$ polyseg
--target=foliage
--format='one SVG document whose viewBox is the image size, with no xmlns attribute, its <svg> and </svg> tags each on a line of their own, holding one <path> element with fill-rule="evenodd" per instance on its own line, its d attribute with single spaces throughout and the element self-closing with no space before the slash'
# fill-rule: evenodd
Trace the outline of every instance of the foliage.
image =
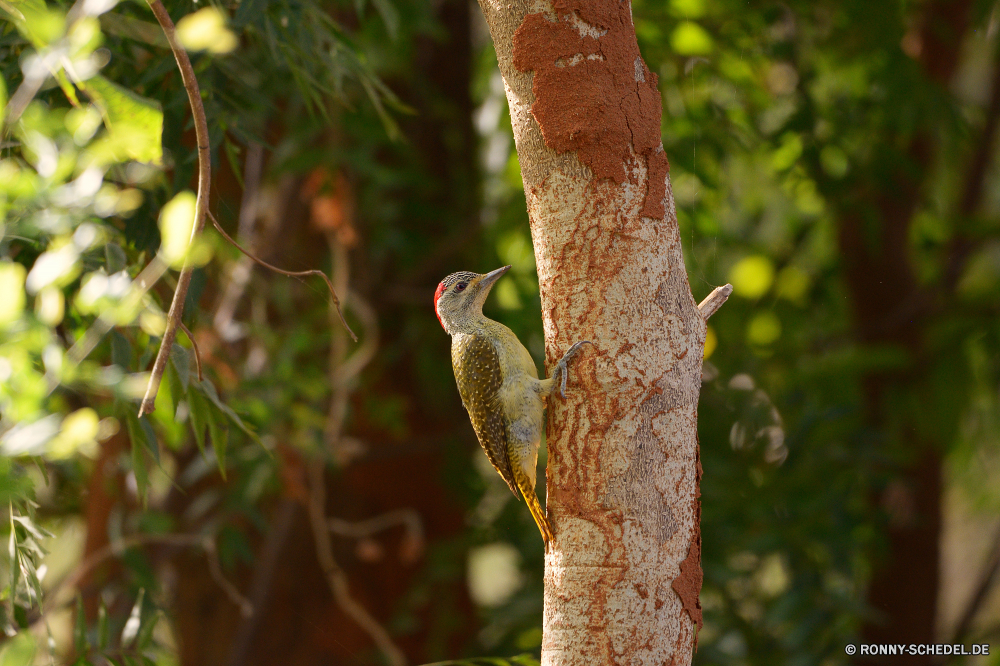
<svg viewBox="0 0 1000 666">
<path fill-rule="evenodd" d="M 663 136 L 694 296 L 730 280 L 736 293 L 711 322 L 701 414 L 705 626 L 696 660 L 705 663 L 836 663 L 871 611 L 862 602 L 886 522 L 872 504 L 873 492 L 909 454 L 903 426 L 876 429 L 866 419 L 865 376 L 917 366 L 908 349 L 859 339 L 837 235 L 844 216 L 859 214 L 874 246 L 882 212 L 869 204 L 915 167 L 906 148 L 921 136 L 940 148 L 922 173 L 906 248 L 921 284 L 938 294 L 920 381 L 892 396 L 892 418 L 937 441 L 949 459 L 950 478 L 979 510 L 996 514 L 998 344 L 996 223 L 1000 201 L 991 193 L 972 215 L 959 206 L 971 152 L 987 117 L 984 80 L 996 60 L 987 4 L 976 4 L 958 84 L 948 89 L 929 79 L 911 53 L 922 4 L 637 0 L 632 4 L 640 47 L 664 94 Z M 301 459 L 321 455 L 331 416 L 330 349 L 342 343 L 320 289 L 256 272 L 237 289 L 240 255 L 213 238 L 188 248 L 196 161 L 185 94 L 160 29 L 142 3 L 0 1 L 0 104 L 4 109 L 0 176 L 0 502 L 8 507 L 9 552 L 1 617 L 6 634 L 0 664 L 24 664 L 51 647 L 27 628 L 38 620 L 55 571 L 44 576 L 43 549 L 60 549 L 93 478 L 126 479 L 105 528 L 109 536 L 203 534 L 217 538 L 224 574 L 244 572 L 273 520 L 272 505 L 301 491 Z M 540 306 L 522 185 L 499 73 L 488 40 L 477 42 L 470 71 L 446 69 L 470 57 L 453 4 L 410 0 L 342 3 L 246 1 L 200 8 L 176 0 L 166 4 L 192 54 L 209 121 L 216 183 L 212 209 L 259 252 L 290 268 L 319 266 L 348 274 L 347 317 L 379 354 L 352 384 L 342 417 L 349 444 L 385 459 L 427 449 L 444 462 L 410 471 L 407 480 L 466 518 L 468 530 L 435 536 L 386 626 L 397 636 L 427 635 L 428 660 L 475 654 L 536 654 L 541 644 L 542 552 L 536 528 L 482 459 L 454 391 L 446 342 L 428 306 L 434 283 L 452 270 L 514 266 L 487 304 L 488 314 L 512 327 L 542 366 Z M 123 572 L 74 614 L 75 640 L 59 656 L 172 663 L 173 609 L 153 572 L 155 553 L 131 549 L 122 556 Z M 183 319 L 200 344 L 201 373 L 189 338 L 179 335 L 152 417 L 134 417 L 182 258 L 199 262 Z M 394 489 L 352 486 L 352 461 L 365 455 L 347 447 L 330 490 L 339 513 L 368 517 Z M 474 561 L 487 549 L 515 574 L 493 600 L 473 608 L 465 589 Z M 252 187 L 252 151 L 263 146 L 268 156 L 257 189 L 257 226 L 242 223 L 241 190 Z M 970 233 L 974 248 L 951 296 L 946 293 L 951 248 L 959 232 Z M 338 541 L 338 557 L 360 569 L 366 561 Z M 228 323 L 218 324 L 228 289 L 238 292 Z M 440 663 L 535 663 L 521 657 Z M 984 190 L 1000 191 L 991 167 Z"/>
<path fill-rule="evenodd" d="M 155 531 L 163 527 L 141 513 L 153 491 L 161 499 L 172 483 L 196 483 L 204 473 L 175 481 L 168 478 L 190 441 L 224 478 L 228 469 L 270 459 L 251 425 L 221 398 L 214 382 L 195 367 L 191 348 L 175 344 L 152 420 L 135 415 L 165 323 L 163 299 L 169 297 L 173 269 L 187 261 L 203 267 L 216 250 L 208 239 L 190 243 L 195 197 L 184 188 L 195 166 L 180 141 L 187 113 L 186 95 L 159 26 L 138 5 L 92 2 L 63 5 L 23 0 L 0 3 L 0 59 L 3 65 L 0 100 L 4 144 L 0 164 L 0 279 L 4 294 L 0 312 L 0 486 L 9 514 L 9 564 L 5 581 L 3 627 L 11 637 L 0 663 L 28 663 L 36 641 L 23 631 L 44 616 L 42 541 L 49 536 L 35 521 L 33 497 L 47 486 L 66 490 L 105 463 L 98 442 L 127 433 L 129 456 L 111 462 L 129 477 L 138 504 L 136 517 Z M 395 129 L 386 107 L 404 108 L 364 62 L 340 25 L 316 3 L 269 3 L 265 9 L 247 1 L 229 22 L 244 38 L 239 45 L 218 8 L 207 8 L 178 20 L 178 36 L 189 50 L 209 52 L 195 61 L 216 141 L 232 159 L 241 149 L 236 142 L 254 140 L 281 103 L 327 113 L 332 99 L 348 105 L 360 93 L 376 107 L 386 129 Z M 115 641 L 109 640 L 109 611 L 102 600 L 96 620 L 78 609 L 73 652 L 81 665 L 105 657 L 120 663 L 152 663 L 153 632 L 161 612 L 141 590 Z M 290 76 L 299 88 L 262 98 L 260 90 Z M 231 561 L 242 542 L 223 538 L 223 559 Z M 236 445 L 252 447 L 234 464 L 226 455 Z M 379 2 L 384 20 L 394 21 L 393 8 Z M 74 504 L 46 508 L 75 511 Z M 28 473 L 33 469 L 44 471 L 44 480 Z"/>
</svg>

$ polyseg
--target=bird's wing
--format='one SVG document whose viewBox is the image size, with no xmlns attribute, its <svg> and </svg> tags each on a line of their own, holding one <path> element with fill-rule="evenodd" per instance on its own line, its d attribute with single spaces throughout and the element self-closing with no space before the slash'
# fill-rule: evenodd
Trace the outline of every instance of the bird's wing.
<svg viewBox="0 0 1000 666">
<path fill-rule="evenodd" d="M 500 407 L 499 394 L 503 379 L 498 353 L 492 343 L 485 337 L 474 335 L 462 335 L 453 337 L 452 356 L 453 366 L 460 395 L 481 445 L 491 463 L 511 489 L 515 497 L 519 497 L 506 445 L 506 431 Z"/>
</svg>

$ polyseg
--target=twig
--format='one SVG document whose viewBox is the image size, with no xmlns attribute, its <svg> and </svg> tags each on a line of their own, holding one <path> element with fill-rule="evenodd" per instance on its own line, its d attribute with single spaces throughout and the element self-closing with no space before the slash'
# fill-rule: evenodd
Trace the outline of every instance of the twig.
<svg viewBox="0 0 1000 666">
<path fill-rule="evenodd" d="M 376 533 L 398 524 L 404 525 L 412 538 L 423 540 L 423 531 L 419 513 L 413 509 L 399 509 L 382 514 L 373 518 L 355 522 L 351 522 L 337 518 L 328 518 L 328 524 L 332 533 L 351 538 L 362 538 Z"/>
<path fill-rule="evenodd" d="M 232 323 L 237 305 L 245 291 L 251 275 L 253 263 L 247 256 L 241 256 L 229 274 L 229 281 L 224 289 L 213 319 L 213 325 L 224 341 L 233 342 L 245 335 L 243 326 Z M 263 167 L 264 149 L 259 142 L 249 142 L 244 167 L 244 184 L 239 213 L 236 237 L 250 247 L 254 246 L 252 236 L 258 212 L 258 193 Z"/>
<path fill-rule="evenodd" d="M 64 589 L 75 588 L 91 570 L 112 557 L 119 557 L 130 548 L 153 544 L 201 547 L 209 561 L 210 574 L 246 618 L 254 611 L 252 605 L 222 573 L 219 564 L 214 540 L 211 536 L 186 534 L 138 534 L 110 543 L 94 552 L 79 565 L 65 578 L 59 582 L 47 596 L 53 602 L 44 607 L 39 618 L 33 622 L 33 626 L 42 623 L 54 610 L 62 605 L 57 601 L 59 593 Z"/>
<path fill-rule="evenodd" d="M 348 325 L 341 309 L 341 304 L 333 284 L 330 279 L 323 271 L 316 269 L 301 271 L 286 271 L 261 260 L 246 250 L 226 233 L 214 216 L 209 210 L 208 215 L 211 219 L 216 229 L 227 241 L 252 260 L 259 265 L 280 274 L 292 277 L 298 277 L 321 276 L 326 283 L 330 292 L 337 313 L 341 323 L 351 336 L 356 343 L 358 338 Z"/>
<path fill-rule="evenodd" d="M 157 255 L 132 282 L 132 287 L 118 308 L 111 310 L 105 310 L 84 334 L 67 352 L 67 356 L 73 364 L 78 364 L 87 357 L 115 324 L 114 315 L 117 310 L 131 311 L 139 304 L 142 298 L 160 278 L 168 267 Z"/>
<path fill-rule="evenodd" d="M 179 322 L 180 327 L 185 333 L 191 342 L 195 356 L 196 366 L 199 381 L 203 381 L 203 376 L 202 365 L 199 347 L 195 338 L 189 329 L 181 322 Z"/>
<path fill-rule="evenodd" d="M 334 558 L 325 512 L 325 466 L 322 457 L 318 457 L 309 466 L 310 487 L 309 498 L 309 514 L 316 547 L 317 557 L 337 604 L 353 620 L 370 636 L 392 666 L 405 666 L 407 662 L 402 652 L 393 642 L 387 631 L 370 615 L 368 611 L 351 596 L 346 575 Z"/>
<path fill-rule="evenodd" d="M 406 530 L 406 540 L 401 550 L 401 560 L 406 561 L 416 560 L 424 549 L 425 543 L 422 522 L 419 514 L 415 509 L 409 508 L 391 511 L 363 521 L 351 522 L 337 518 L 328 518 L 328 524 L 330 531 L 340 536 L 357 539 L 365 538 L 399 524 L 403 525 Z"/>
<path fill-rule="evenodd" d="M 715 289 L 698 305 L 698 309 L 703 319 L 708 320 L 726 301 L 733 291 L 732 284 L 726 284 Z"/>
<path fill-rule="evenodd" d="M 334 558 L 330 532 L 326 514 L 325 463 L 326 455 L 319 455 L 308 465 L 309 483 L 308 511 L 318 560 L 335 600 L 342 610 L 369 635 L 392 666 L 406 666 L 406 659 L 402 652 L 393 642 L 387 631 L 350 594 L 346 575 Z M 335 332 L 331 346 L 329 369 L 333 391 L 324 437 L 327 448 L 324 454 L 334 452 L 340 439 L 350 392 L 346 380 L 337 377 L 346 351 L 343 336 Z M 333 258 L 334 279 L 346 293 L 348 267 L 346 250 L 331 232 L 327 236 Z"/>
<path fill-rule="evenodd" d="M 191 236 L 191 243 L 200 234 L 204 226 L 211 181 L 210 136 L 199 87 L 191 62 L 186 52 L 177 40 L 174 25 L 161 0 L 147 0 L 165 35 L 178 65 L 191 108 L 194 122 L 198 152 L 198 187 L 195 211 L 195 218 Z M 155 409 L 155 399 L 183 313 L 183 309 L 193 272 L 192 266 L 185 259 L 167 317 L 167 324 L 150 377 L 147 390 L 139 409 L 139 418 Z"/>
</svg>

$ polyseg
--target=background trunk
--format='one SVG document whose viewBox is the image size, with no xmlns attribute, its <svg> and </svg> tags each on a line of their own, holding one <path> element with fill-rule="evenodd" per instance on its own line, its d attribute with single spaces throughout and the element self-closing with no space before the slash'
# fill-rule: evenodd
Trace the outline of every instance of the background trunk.
<svg viewBox="0 0 1000 666">
<path fill-rule="evenodd" d="M 689 289 L 660 136 L 661 104 L 655 78 L 639 55 L 629 3 L 612 1 L 538 3 L 481 1 L 504 79 L 524 185 L 539 276 L 548 368 L 578 339 L 595 342 L 572 363 L 567 400 L 554 402 L 548 429 L 547 511 L 557 538 L 546 558 L 543 664 L 689 663 L 701 620 L 698 598 L 701 582 L 698 485 L 700 470 L 695 423 L 706 326 Z"/>
</svg>

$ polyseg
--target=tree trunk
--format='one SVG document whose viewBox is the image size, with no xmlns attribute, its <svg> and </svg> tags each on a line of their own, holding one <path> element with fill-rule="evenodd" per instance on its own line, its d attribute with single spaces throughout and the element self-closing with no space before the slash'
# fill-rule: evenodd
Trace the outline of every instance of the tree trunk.
<svg viewBox="0 0 1000 666">
<path fill-rule="evenodd" d="M 653 75 L 639 56 L 629 2 L 614 0 L 479 0 L 494 40 L 510 108 L 538 267 L 548 368 L 578 339 L 595 343 L 571 363 L 567 399 L 552 402 L 548 432 L 547 505 L 556 540 L 546 557 L 543 664 L 550 666 L 640 663 L 689 664 L 701 621 L 700 603 L 699 460 L 696 417 L 706 325 L 689 289 L 660 134 L 661 98 Z"/>
</svg>

